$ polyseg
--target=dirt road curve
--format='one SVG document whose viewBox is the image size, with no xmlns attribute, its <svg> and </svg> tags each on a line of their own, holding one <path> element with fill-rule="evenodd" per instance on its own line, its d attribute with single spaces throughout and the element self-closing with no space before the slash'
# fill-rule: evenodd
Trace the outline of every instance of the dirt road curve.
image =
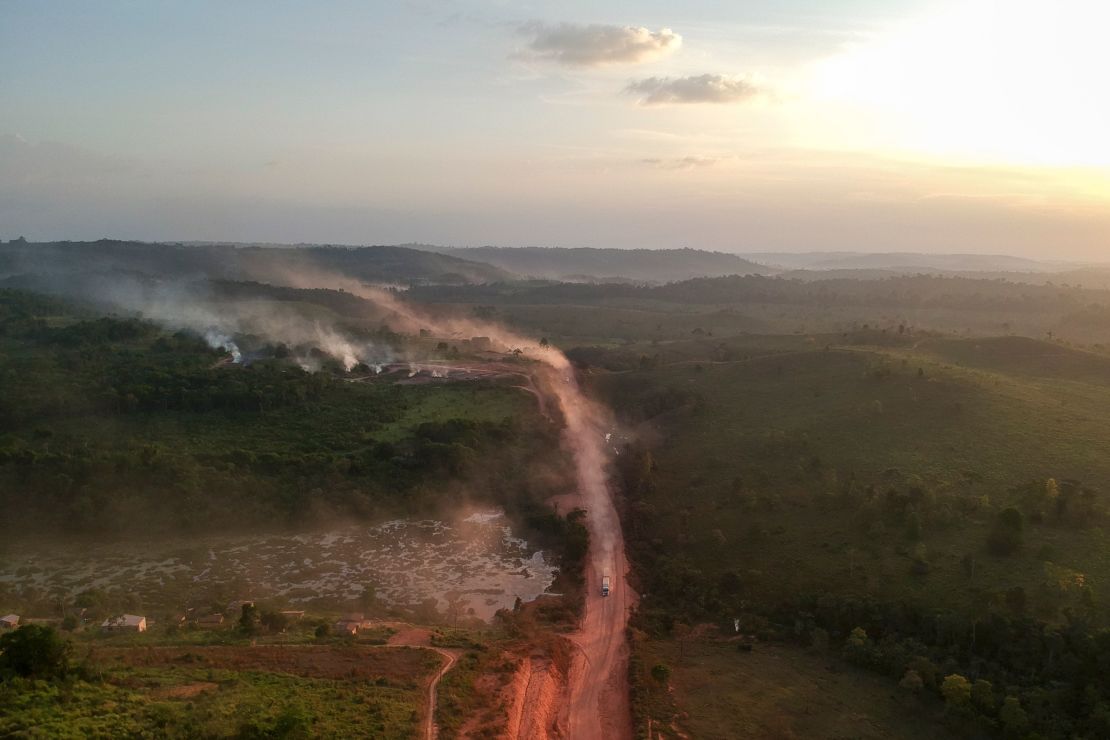
<svg viewBox="0 0 1110 740">
<path fill-rule="evenodd" d="M 438 734 L 438 728 L 435 722 L 435 712 L 437 704 L 437 690 L 438 684 L 443 677 L 453 666 L 457 659 L 456 655 L 446 650 L 435 648 L 427 648 L 435 651 L 445 658 L 444 664 L 431 681 L 428 688 L 428 710 L 425 719 L 424 736 L 425 740 L 433 740 Z"/>
<path fill-rule="evenodd" d="M 438 734 L 438 728 L 435 722 L 438 683 L 454 665 L 457 660 L 459 651 L 440 648 L 431 645 L 431 630 L 400 622 L 383 622 L 384 626 L 391 627 L 397 631 L 389 638 L 387 646 L 404 646 L 417 647 L 436 652 L 445 659 L 441 668 L 430 680 L 427 691 L 427 711 L 423 724 L 422 737 L 426 740 L 433 740 Z"/>
</svg>

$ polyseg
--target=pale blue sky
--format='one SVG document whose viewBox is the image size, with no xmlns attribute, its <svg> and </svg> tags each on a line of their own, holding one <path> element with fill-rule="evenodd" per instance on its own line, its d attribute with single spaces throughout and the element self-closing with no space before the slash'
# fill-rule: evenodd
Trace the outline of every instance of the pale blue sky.
<svg viewBox="0 0 1110 740">
<path fill-rule="evenodd" d="M 981 74 L 975 89 L 1011 89 L 978 50 L 993 47 L 992 28 L 1009 39 L 996 57 L 1015 52 L 1046 21 L 1031 4 L 1023 24 L 996 26 L 992 0 L 976 0 L 987 15 L 953 14 L 942 0 L 666 2 L 70 2 L 0 0 L 0 238 L 124 238 L 607 246 L 689 246 L 719 249 L 912 249 L 1093 255 L 1108 227 L 1104 149 L 1027 144 L 1031 141 L 1075 142 L 1061 116 L 996 136 L 1002 114 L 1025 103 L 1001 96 L 978 112 L 979 93 L 960 88 L 961 62 Z M 928 50 L 952 48 L 957 59 L 938 70 L 953 82 L 922 77 L 935 65 Z M 1051 99 L 1055 110 L 1090 96 L 1080 85 Z M 1077 103 L 1076 114 L 1095 128 L 1106 108 Z M 1093 13 L 1091 0 L 1068 0 Z"/>
</svg>

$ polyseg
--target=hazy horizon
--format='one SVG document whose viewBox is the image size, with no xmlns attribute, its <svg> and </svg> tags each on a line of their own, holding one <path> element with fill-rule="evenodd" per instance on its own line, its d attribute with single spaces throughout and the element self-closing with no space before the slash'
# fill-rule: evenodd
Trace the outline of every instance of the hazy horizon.
<svg viewBox="0 0 1110 740">
<path fill-rule="evenodd" d="M 298 248 L 331 247 L 349 249 L 380 247 L 460 251 L 505 250 L 591 250 L 644 251 L 659 252 L 684 250 L 733 256 L 769 264 L 773 257 L 802 259 L 806 258 L 899 257 L 954 258 L 971 257 L 1027 262 L 1044 266 L 1077 267 L 1086 265 L 1095 266 L 1107 263 L 1102 259 L 1074 259 L 1043 257 L 1031 257 L 1005 252 L 953 251 L 914 251 L 875 249 L 836 250 L 832 249 L 805 249 L 770 251 L 752 250 L 709 249 L 687 246 L 601 246 L 518 244 L 437 244 L 411 241 L 391 243 L 301 241 L 303 242 L 216 239 L 210 240 L 182 239 L 121 239 L 111 236 L 65 239 L 39 239 L 18 235 L 6 239 L 0 234 L 0 243 L 13 242 L 21 238 L 30 243 L 53 243 L 66 242 L 91 244 L 99 241 L 144 243 L 171 246 L 214 246 L 280 248 Z M 792 267 L 789 260 L 781 266 Z"/>
<path fill-rule="evenodd" d="M 391 5 L 335 4 L 327 12 L 291 5 L 206 3 L 133 5 L 11 1 L 0 4 L 0 173 L 0 233 L 36 240 L 113 238 L 158 241 L 225 241 L 709 249 L 734 253 L 831 251 L 1005 254 L 1045 259 L 1100 260 L 1110 228 L 1110 147 L 1102 134 L 1110 120 L 1110 98 L 1098 78 L 1109 54 L 1097 36 L 1109 12 L 1090 0 L 1070 0 L 1050 11 L 1034 2 L 878 0 L 760 2 L 730 8 L 711 3 L 503 3 L 459 0 Z"/>
</svg>

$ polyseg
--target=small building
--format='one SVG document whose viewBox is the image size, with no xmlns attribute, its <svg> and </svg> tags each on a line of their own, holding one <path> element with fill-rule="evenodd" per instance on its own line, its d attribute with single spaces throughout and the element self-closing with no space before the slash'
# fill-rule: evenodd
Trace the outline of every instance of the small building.
<svg viewBox="0 0 1110 740">
<path fill-rule="evenodd" d="M 147 630 L 147 620 L 145 616 L 125 614 L 105 619 L 100 628 L 111 631 L 128 631 L 143 632 Z"/>
<path fill-rule="evenodd" d="M 13 629 L 19 626 L 20 620 L 19 615 L 9 614 L 0 618 L 0 629 Z"/>
<path fill-rule="evenodd" d="M 224 615 L 216 613 L 197 618 L 196 623 L 201 626 L 210 627 L 223 625 L 224 619 Z"/>
<path fill-rule="evenodd" d="M 305 614 L 305 610 L 283 610 L 279 613 L 289 621 L 297 621 L 303 618 Z"/>
<path fill-rule="evenodd" d="M 477 351 L 489 351 L 492 347 L 492 341 L 490 337 L 486 336 L 475 336 L 470 339 L 470 344 L 473 349 Z"/>
<path fill-rule="evenodd" d="M 241 614 L 243 607 L 247 606 L 251 607 L 255 606 L 254 600 L 236 600 L 229 603 L 227 610 L 227 612 L 233 615 L 237 615 Z"/>
<path fill-rule="evenodd" d="M 344 619 L 337 621 L 333 627 L 333 632 L 337 634 L 353 635 L 357 635 L 361 626 L 361 620 L 355 621 Z"/>
</svg>

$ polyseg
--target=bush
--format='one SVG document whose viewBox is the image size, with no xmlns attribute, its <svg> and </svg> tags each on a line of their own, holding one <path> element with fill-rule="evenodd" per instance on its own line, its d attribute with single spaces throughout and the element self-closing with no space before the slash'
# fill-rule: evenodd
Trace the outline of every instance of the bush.
<svg viewBox="0 0 1110 740">
<path fill-rule="evenodd" d="M 988 537 L 988 547 L 993 554 L 1005 556 L 1009 555 L 1021 549 L 1023 542 L 1024 521 L 1021 512 L 1015 508 L 1010 507 L 1000 512 L 993 528 Z"/>
<path fill-rule="evenodd" d="M 52 679 L 65 677 L 69 670 L 70 645 L 52 627 L 36 625 L 25 625 L 10 633 L 0 636 L 0 677 L 6 679 L 16 676 L 38 679 Z"/>
<path fill-rule="evenodd" d="M 964 676 L 957 674 L 952 674 L 945 677 L 941 687 L 941 692 L 948 707 L 961 711 L 967 708 L 971 701 L 972 693 L 972 685 Z"/>
<path fill-rule="evenodd" d="M 668 683 L 670 675 L 670 671 L 669 667 L 663 664 L 657 664 L 652 667 L 651 672 L 652 678 L 657 682 L 663 685 Z"/>
<path fill-rule="evenodd" d="M 922 690 L 924 683 L 920 675 L 912 669 L 908 669 L 899 684 L 904 689 L 916 693 Z"/>
</svg>

